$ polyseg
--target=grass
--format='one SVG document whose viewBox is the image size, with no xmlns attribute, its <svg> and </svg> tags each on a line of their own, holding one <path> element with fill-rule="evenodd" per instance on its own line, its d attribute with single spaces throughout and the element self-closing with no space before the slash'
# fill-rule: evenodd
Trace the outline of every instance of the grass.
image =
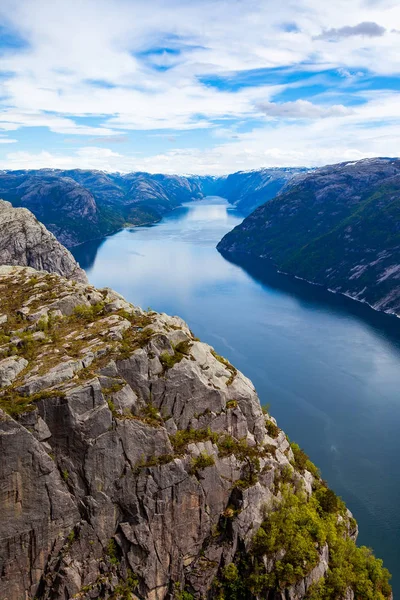
<svg viewBox="0 0 400 600">
<path fill-rule="evenodd" d="M 34 410 L 36 403 L 42 399 L 51 398 L 61 398 L 66 395 L 60 390 L 44 390 L 28 396 L 26 395 L 22 395 L 14 389 L 7 389 L 0 397 L 0 408 L 13 417 L 15 417 L 24 413 Z"/>
<path fill-rule="evenodd" d="M 237 369 L 226 359 L 218 354 L 213 350 L 211 350 L 212 355 L 227 369 L 230 371 L 230 376 L 227 381 L 225 385 L 230 386 L 233 382 L 237 374 Z"/>
<path fill-rule="evenodd" d="M 215 464 L 215 460 L 213 456 L 205 453 L 200 453 L 197 457 L 193 458 L 190 466 L 189 473 L 197 476 L 199 471 L 204 469 Z"/>
<path fill-rule="evenodd" d="M 188 341 L 183 341 L 173 347 L 174 352 L 172 355 L 166 351 L 160 355 L 160 361 L 163 367 L 164 371 L 172 368 L 184 358 L 190 357 L 190 351 L 192 343 Z"/>
</svg>

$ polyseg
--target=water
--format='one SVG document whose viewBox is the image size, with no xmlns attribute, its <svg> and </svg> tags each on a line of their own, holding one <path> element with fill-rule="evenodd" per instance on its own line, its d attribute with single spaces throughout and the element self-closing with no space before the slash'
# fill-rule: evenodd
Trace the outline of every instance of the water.
<svg viewBox="0 0 400 600">
<path fill-rule="evenodd" d="M 372 547 L 393 574 L 394 591 L 400 592 L 400 472 L 398 465 L 400 450 L 400 319 L 380 314 L 347 298 L 331 294 L 318 287 L 280 275 L 256 262 L 239 266 L 223 258 L 215 249 L 217 242 L 243 219 L 222 198 L 208 198 L 176 210 L 155 226 L 124 230 L 100 242 L 86 244 L 75 249 L 74 253 L 94 285 L 112 287 L 136 304 L 183 317 L 197 336 L 208 342 L 253 380 L 263 404 L 270 403 L 272 413 L 289 436 L 300 444 L 321 469 L 323 476 L 354 512 L 360 526 L 359 542 Z"/>
</svg>

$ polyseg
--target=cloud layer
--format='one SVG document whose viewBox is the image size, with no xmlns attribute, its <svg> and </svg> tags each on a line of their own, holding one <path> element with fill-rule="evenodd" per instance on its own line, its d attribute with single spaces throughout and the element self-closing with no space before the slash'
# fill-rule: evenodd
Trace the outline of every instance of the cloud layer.
<svg viewBox="0 0 400 600">
<path fill-rule="evenodd" d="M 0 7 L 0 168 L 63 166 L 129 170 L 142 169 L 173 172 L 221 172 L 272 165 L 307 165 L 378 154 L 396 154 L 400 111 L 398 99 L 400 60 L 400 5 L 393 1 L 339 0 L 328 5 L 316 0 L 250 0 L 246 2 L 226 0 L 153 0 L 150 4 L 141 0 L 2 0 Z"/>
</svg>

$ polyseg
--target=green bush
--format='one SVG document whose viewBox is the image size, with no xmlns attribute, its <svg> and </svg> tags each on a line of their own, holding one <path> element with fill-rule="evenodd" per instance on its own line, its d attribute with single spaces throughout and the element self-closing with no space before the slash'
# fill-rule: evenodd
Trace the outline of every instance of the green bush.
<svg viewBox="0 0 400 600">
<path fill-rule="evenodd" d="M 267 420 L 266 421 L 266 427 L 268 435 L 274 439 L 278 437 L 280 431 L 278 427 L 273 421 Z"/>
<path fill-rule="evenodd" d="M 174 434 L 170 436 L 170 440 L 175 452 L 178 454 L 183 454 L 185 451 L 189 443 L 201 442 L 210 440 L 214 443 L 218 442 L 219 434 L 212 432 L 210 428 L 205 429 L 193 429 L 179 430 Z"/>
<path fill-rule="evenodd" d="M 238 405 L 237 400 L 233 399 L 226 401 L 226 408 L 229 409 L 233 409 L 237 407 Z"/>
<path fill-rule="evenodd" d="M 193 458 L 191 463 L 190 472 L 192 474 L 197 474 L 199 470 L 205 469 L 207 467 L 215 465 L 215 460 L 213 456 L 205 453 L 200 453 L 197 457 Z"/>
<path fill-rule="evenodd" d="M 104 302 L 100 302 L 89 306 L 83 305 L 79 305 L 75 307 L 73 313 L 73 317 L 87 322 L 91 322 L 95 320 L 99 316 L 103 313 L 105 304 Z"/>
<path fill-rule="evenodd" d="M 306 470 L 310 471 L 314 477 L 319 477 L 320 473 L 318 469 L 311 461 L 308 456 L 300 447 L 297 443 L 291 441 L 290 445 L 293 452 L 295 464 L 298 470 L 302 473 Z"/>
</svg>

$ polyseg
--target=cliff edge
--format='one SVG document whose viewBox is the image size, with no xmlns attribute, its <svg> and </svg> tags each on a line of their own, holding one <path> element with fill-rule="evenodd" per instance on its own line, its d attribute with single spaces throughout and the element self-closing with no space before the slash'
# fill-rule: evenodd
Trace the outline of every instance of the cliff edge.
<svg viewBox="0 0 400 600">
<path fill-rule="evenodd" d="M 0 596 L 3 600 L 138 599 L 158 600 L 233 599 L 317 600 L 342 599 L 384 600 L 391 597 L 388 573 L 368 549 L 356 547 L 357 525 L 350 512 L 320 478 L 318 471 L 296 444 L 291 443 L 272 417 L 262 410 L 252 383 L 208 345 L 196 339 L 182 319 L 136 308 L 116 293 L 25 267 L 4 265 L 0 269 L 0 447 Z"/>
</svg>

